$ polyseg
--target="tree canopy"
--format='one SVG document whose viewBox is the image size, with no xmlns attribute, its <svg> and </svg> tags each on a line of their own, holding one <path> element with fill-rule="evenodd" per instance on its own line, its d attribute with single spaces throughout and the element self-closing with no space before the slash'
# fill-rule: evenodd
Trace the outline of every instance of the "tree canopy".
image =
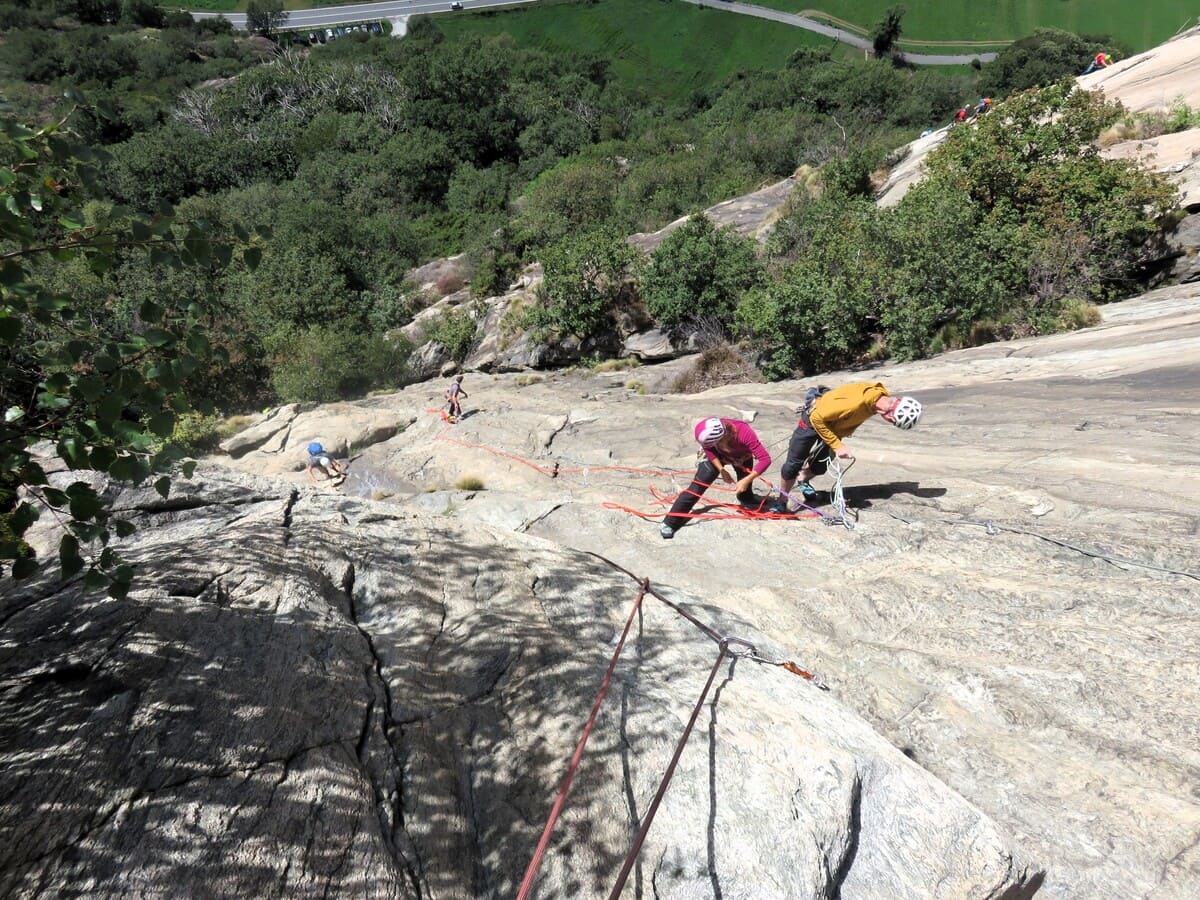
<svg viewBox="0 0 1200 900">
<path fill-rule="evenodd" d="M 6 119 L 0 137 L 0 398 L 4 418 L 0 430 L 0 556 L 17 578 L 32 574 L 38 565 L 23 537 L 38 516 L 52 516 L 62 528 L 58 554 L 64 578 L 82 573 L 86 582 L 118 595 L 127 590 L 133 571 L 107 546 L 111 536 L 132 530 L 128 523 L 112 517 L 90 481 L 83 477 L 61 486 L 50 479 L 42 460 L 52 456 L 66 471 L 98 472 L 136 483 L 151 479 L 164 498 L 170 490 L 169 472 L 178 459 L 167 443 L 179 415 L 191 408 L 183 386 L 212 352 L 199 304 L 174 302 L 168 297 L 140 302 L 135 316 L 121 323 L 112 315 L 117 296 L 69 292 L 70 279 L 55 279 L 64 268 L 104 275 L 130 256 L 146 256 L 157 266 L 207 268 L 229 264 L 231 248 L 214 241 L 208 224 L 199 219 L 182 226 L 167 204 L 146 215 L 105 199 L 96 166 L 108 157 L 79 142 L 64 119 L 33 130 Z"/>
</svg>

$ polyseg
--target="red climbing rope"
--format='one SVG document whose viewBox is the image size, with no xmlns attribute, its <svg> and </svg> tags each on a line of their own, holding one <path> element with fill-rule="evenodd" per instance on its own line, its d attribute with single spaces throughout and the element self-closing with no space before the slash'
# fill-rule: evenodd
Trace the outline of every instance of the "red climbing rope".
<svg viewBox="0 0 1200 900">
<path fill-rule="evenodd" d="M 618 658 L 622 651 L 628 634 L 649 587 L 648 579 L 645 579 L 631 609 L 623 630 L 593 704 L 592 710 L 572 758 L 532 859 L 527 869 L 518 894 L 518 900 L 527 900 L 550 840 L 551 835 L 562 809 L 591 732 L 608 689 Z"/>
<path fill-rule="evenodd" d="M 590 714 L 521 885 L 516 900 L 527 900 L 547 849 L 555 825 L 560 815 L 571 785 L 635 616 L 640 609 L 645 595 L 651 595 L 687 620 L 719 646 L 719 653 L 652 802 L 643 819 L 609 900 L 619 897 L 644 842 L 654 817 L 662 800 L 722 661 L 729 656 L 781 667 L 810 681 L 818 688 L 829 690 L 823 680 L 790 661 L 774 660 L 761 656 L 753 644 L 738 637 L 722 634 L 650 587 L 648 578 L 639 579 L 625 568 L 598 554 L 588 553 L 638 582 L 639 591 L 599 689 Z M 737 652 L 730 648 L 735 645 L 743 649 Z"/>
<path fill-rule="evenodd" d="M 543 466 L 517 455 L 482 444 L 473 443 L 450 437 L 448 433 L 454 426 L 448 422 L 448 415 L 442 410 L 430 409 L 426 412 L 440 415 L 447 426 L 444 430 L 434 437 L 434 440 L 447 442 L 471 449 L 478 449 L 513 461 L 533 469 L 552 478 L 562 474 L 580 474 L 605 471 L 616 471 L 667 477 L 689 475 L 690 470 L 672 470 L 654 469 L 626 466 L 604 465 L 577 467 L 561 467 L 557 462 L 551 467 Z"/>
<path fill-rule="evenodd" d="M 651 826 L 660 804 L 665 794 L 690 735 L 719 669 L 729 651 L 728 646 L 729 641 L 725 638 L 720 645 L 720 650 L 673 755 L 653 800 L 647 810 L 633 844 L 627 855 L 616 882 L 609 896 L 609 900 L 618 900 Z"/>
<path fill-rule="evenodd" d="M 562 467 L 557 461 L 551 466 L 544 466 L 515 454 L 486 445 L 450 437 L 449 433 L 454 426 L 444 410 L 428 408 L 427 413 L 439 415 L 446 426 L 433 440 L 451 443 L 465 448 L 481 450 L 528 467 L 551 478 L 566 474 L 589 474 L 595 472 L 619 472 L 648 475 L 655 477 L 684 477 L 692 475 L 691 470 L 666 470 L 614 465 L 604 465 L 577 467 Z M 826 514 L 810 508 L 806 512 L 788 513 L 776 513 L 748 509 L 742 506 L 717 501 L 711 504 L 728 512 L 680 513 L 677 518 L 705 520 L 749 519 L 754 520 L 771 520 L 805 518 L 825 518 Z M 604 501 L 603 508 L 625 512 L 649 521 L 660 518 L 665 513 L 637 509 L 610 501 Z M 688 488 L 673 495 L 666 495 L 651 484 L 649 490 L 656 504 L 669 507 L 680 494 L 686 492 L 702 496 Z M 705 490 L 732 493 L 737 488 L 713 483 Z M 768 487 L 774 486 L 764 480 Z"/>
</svg>

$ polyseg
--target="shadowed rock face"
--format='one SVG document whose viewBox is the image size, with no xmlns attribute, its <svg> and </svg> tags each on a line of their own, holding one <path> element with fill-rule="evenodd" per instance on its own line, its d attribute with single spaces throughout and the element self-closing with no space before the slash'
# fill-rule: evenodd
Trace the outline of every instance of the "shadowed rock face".
<svg viewBox="0 0 1200 900">
<path fill-rule="evenodd" d="M 858 457 L 845 488 L 859 521 L 854 532 L 808 520 L 786 522 L 704 521 L 663 542 L 655 525 L 605 503 L 661 515 L 649 486 L 669 495 L 684 487 L 696 462 L 691 425 L 711 414 L 749 418 L 776 458 L 767 476 L 775 482 L 806 382 L 728 386 L 699 395 L 661 394 L 687 360 L 604 375 L 558 374 L 525 386 L 514 377 L 477 377 L 461 424 L 449 429 L 431 413 L 442 384 L 416 385 L 387 399 L 397 416 L 416 419 L 406 431 L 365 451 L 344 491 L 390 490 L 401 509 L 536 534 L 560 544 L 599 552 L 640 574 L 674 585 L 752 624 L 772 652 L 805 660 L 831 676 L 834 696 L 853 707 L 898 747 L 1019 836 L 1048 871 L 1043 895 L 1059 897 L 1194 897 L 1200 884 L 1200 744 L 1200 655 L 1194 632 L 1200 585 L 1194 578 L 1106 561 L 1076 549 L 1197 573 L 1200 497 L 1200 286 L 1193 283 L 1103 307 L 1103 324 L 1074 333 L 987 345 L 925 361 L 823 376 L 812 383 L 874 379 L 924 400 L 926 413 L 918 429 L 903 433 L 871 420 L 849 442 Z M 485 482 L 484 491 L 454 491 L 455 481 L 469 474 Z"/>
<path fill-rule="evenodd" d="M 123 549 L 140 570 L 136 589 L 123 601 L 84 596 L 49 579 L 8 593 L 0 603 L 0 894 L 7 896 L 231 896 L 512 897 L 635 593 L 635 581 L 594 557 L 528 537 L 207 468 L 165 501 L 146 491 L 114 491 L 115 506 L 140 526 Z M 1028 897 L 1043 877 L 985 816 L 884 741 L 836 698 L 781 670 L 744 660 L 725 660 L 630 882 L 629 897 Z M 606 895 L 718 652 L 712 640 L 649 597 L 635 625 L 538 884 L 543 898 Z M 751 625 L 726 611 L 674 595 L 714 628 L 763 642 Z"/>
</svg>

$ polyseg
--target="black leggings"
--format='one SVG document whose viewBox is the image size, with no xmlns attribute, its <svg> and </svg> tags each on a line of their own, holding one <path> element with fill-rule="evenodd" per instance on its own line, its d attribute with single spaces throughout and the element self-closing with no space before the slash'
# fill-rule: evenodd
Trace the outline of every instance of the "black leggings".
<svg viewBox="0 0 1200 900">
<path fill-rule="evenodd" d="M 795 479 L 807 461 L 811 475 L 824 474 L 831 455 L 830 449 L 805 418 L 795 430 L 791 438 L 786 459 L 781 468 L 781 476 L 785 479 Z"/>
<path fill-rule="evenodd" d="M 718 476 L 718 470 L 714 464 L 706 458 L 700 463 L 689 487 L 678 495 L 664 523 L 673 529 L 678 529 L 688 520 L 686 516 L 692 509 L 706 490 Z M 732 464 L 738 478 L 743 477 L 752 470 L 752 459 L 746 459 Z M 758 501 L 751 486 L 743 493 L 737 495 L 738 502 L 745 506 L 755 505 Z"/>
</svg>

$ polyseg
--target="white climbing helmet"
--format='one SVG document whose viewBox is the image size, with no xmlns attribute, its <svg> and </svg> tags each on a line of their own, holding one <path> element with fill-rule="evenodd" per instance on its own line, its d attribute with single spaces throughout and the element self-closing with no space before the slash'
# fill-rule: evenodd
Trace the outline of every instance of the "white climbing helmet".
<svg viewBox="0 0 1200 900">
<path fill-rule="evenodd" d="M 922 415 L 922 404 L 914 398 L 905 396 L 899 398 L 892 408 L 889 414 L 889 420 L 897 427 L 903 430 L 909 430 L 916 426 Z"/>
<path fill-rule="evenodd" d="M 720 418 L 710 417 L 699 424 L 696 433 L 696 438 L 703 447 L 711 447 L 716 445 L 725 434 L 725 427 Z"/>
</svg>

